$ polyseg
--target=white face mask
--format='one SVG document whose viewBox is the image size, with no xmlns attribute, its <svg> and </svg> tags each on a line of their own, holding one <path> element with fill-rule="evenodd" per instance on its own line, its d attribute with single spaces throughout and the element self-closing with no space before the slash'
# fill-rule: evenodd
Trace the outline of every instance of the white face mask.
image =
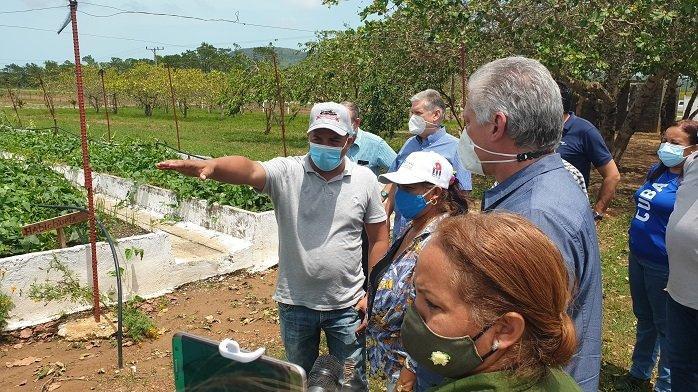
<svg viewBox="0 0 698 392">
<path fill-rule="evenodd" d="M 413 135 L 421 135 L 425 130 L 427 124 L 437 126 L 437 124 L 432 123 L 428 122 L 418 115 L 414 114 L 409 119 L 408 126 L 409 132 Z"/>
<path fill-rule="evenodd" d="M 482 163 L 502 163 L 517 162 L 518 154 L 509 154 L 490 151 L 480 147 L 475 144 L 467 133 L 467 127 L 462 131 L 459 143 L 458 152 L 461 162 L 466 169 L 472 172 L 480 175 L 484 175 Z M 508 157 L 513 157 L 513 159 L 481 161 L 475 151 L 475 147 L 490 154 Z"/>
</svg>

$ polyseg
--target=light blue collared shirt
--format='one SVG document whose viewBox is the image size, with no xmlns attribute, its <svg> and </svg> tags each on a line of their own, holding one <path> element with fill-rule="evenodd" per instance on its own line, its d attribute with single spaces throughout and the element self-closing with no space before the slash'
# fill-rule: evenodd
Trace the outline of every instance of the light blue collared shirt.
<svg viewBox="0 0 698 392">
<path fill-rule="evenodd" d="M 392 172 L 397 170 L 412 152 L 421 151 L 433 151 L 443 156 L 453 165 L 456 176 L 462 189 L 468 191 L 472 190 L 472 186 L 471 173 L 463 167 L 457 152 L 459 139 L 454 136 L 447 133 L 445 127 L 442 126 L 439 130 L 425 138 L 418 136 L 410 137 L 404 144 L 393 163 L 387 172 Z M 400 213 L 396 209 L 393 229 L 393 240 L 398 237 L 408 221 L 402 217 Z"/>
<path fill-rule="evenodd" d="M 348 158 L 359 165 L 368 167 L 371 170 L 378 176 L 382 170 L 388 170 L 393 163 L 397 155 L 394 151 L 380 136 L 358 129 L 357 136 L 353 144 L 349 149 L 347 153 Z"/>
</svg>

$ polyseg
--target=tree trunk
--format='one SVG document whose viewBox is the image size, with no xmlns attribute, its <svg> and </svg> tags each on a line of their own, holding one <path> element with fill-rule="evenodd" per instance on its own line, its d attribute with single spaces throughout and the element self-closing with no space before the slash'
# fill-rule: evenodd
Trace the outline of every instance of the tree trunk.
<svg viewBox="0 0 698 392">
<path fill-rule="evenodd" d="M 616 164 L 620 167 L 623 156 L 627 148 L 629 142 L 636 129 L 636 121 L 641 118 L 642 110 L 646 108 L 659 87 L 663 84 L 662 74 L 649 76 L 645 83 L 639 86 L 629 107 L 627 115 L 622 126 L 618 131 L 614 140 L 612 151 L 611 151 Z"/>
<path fill-rule="evenodd" d="M 100 106 L 100 102 L 99 101 L 96 97 L 90 96 L 88 96 L 88 101 L 95 110 L 97 114 L 98 113 L 99 113 Z"/>
<path fill-rule="evenodd" d="M 152 116 L 153 108 L 152 104 L 145 104 L 144 107 L 145 116 L 150 117 Z"/>
<path fill-rule="evenodd" d="M 117 93 L 113 93 L 112 98 L 112 110 L 113 114 L 118 114 Z"/>
<path fill-rule="evenodd" d="M 698 95 L 698 83 L 696 83 L 696 85 L 692 94 L 688 102 L 685 104 L 684 109 L 684 113 L 682 117 L 682 119 L 687 119 L 691 118 L 695 116 L 695 112 L 692 117 L 690 112 L 693 105 Z"/>
<path fill-rule="evenodd" d="M 275 106 L 275 104 L 271 104 L 269 109 L 265 108 L 264 107 L 266 123 L 265 126 L 265 134 L 269 134 L 271 132 L 271 128 L 272 116 Z"/>
<path fill-rule="evenodd" d="M 662 132 L 670 126 L 676 121 L 678 93 L 677 89 L 678 79 L 678 75 L 669 75 L 668 81 L 664 95 L 662 105 L 660 109 L 661 123 L 660 128 L 660 132 Z"/>
<path fill-rule="evenodd" d="M 616 103 L 617 108 L 616 115 L 616 121 L 614 125 L 614 129 L 620 129 L 627 116 L 628 112 L 629 99 L 630 89 L 630 82 L 626 81 L 620 90 Z"/>
<path fill-rule="evenodd" d="M 607 148 L 612 149 L 613 141 L 616 136 L 616 131 L 618 128 L 616 125 L 618 114 L 618 108 L 617 103 L 614 105 L 607 105 L 597 100 L 596 106 L 601 106 L 598 111 L 600 115 L 599 127 L 605 142 Z"/>
</svg>

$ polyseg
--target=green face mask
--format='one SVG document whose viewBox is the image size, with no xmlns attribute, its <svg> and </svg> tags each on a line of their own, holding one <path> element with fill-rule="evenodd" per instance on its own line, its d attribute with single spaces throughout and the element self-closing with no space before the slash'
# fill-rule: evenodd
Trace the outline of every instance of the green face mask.
<svg viewBox="0 0 698 392">
<path fill-rule="evenodd" d="M 468 375 L 488 357 L 498 349 L 498 344 L 494 344 L 490 352 L 481 357 L 478 353 L 474 343 L 491 325 L 486 327 L 479 333 L 472 338 L 468 336 L 452 338 L 440 336 L 431 331 L 412 303 L 406 312 L 401 330 L 402 343 L 406 351 L 418 364 L 437 374 L 448 378 L 457 379 Z"/>
</svg>

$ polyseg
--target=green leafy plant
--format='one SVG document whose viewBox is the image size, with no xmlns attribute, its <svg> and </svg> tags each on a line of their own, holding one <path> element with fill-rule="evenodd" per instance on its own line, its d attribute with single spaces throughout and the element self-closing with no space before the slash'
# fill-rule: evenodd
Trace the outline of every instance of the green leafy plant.
<svg viewBox="0 0 698 392">
<path fill-rule="evenodd" d="M 31 284 L 28 295 L 30 299 L 38 302 L 67 301 L 88 305 L 92 303 L 93 294 L 90 287 L 82 286 L 75 272 L 69 269 L 66 264 L 54 257 L 47 270 L 47 274 L 53 271 L 58 272 L 61 276 L 57 280 Z M 158 333 L 157 327 L 154 321 L 139 309 L 137 304 L 144 300 L 136 295 L 131 301 L 126 302 L 124 306 L 123 319 L 125 334 L 134 341 L 140 341 L 147 338 L 156 338 Z M 100 301 L 105 309 L 114 293 L 100 294 Z M 132 255 L 143 254 L 142 249 L 127 248 L 132 250 Z M 2 297 L 0 294 L 0 321 L 3 303 Z"/>
<path fill-rule="evenodd" d="M 147 338 L 152 339 L 157 338 L 158 334 L 157 326 L 151 318 L 137 307 L 138 301 L 134 300 L 127 302 L 124 308 L 123 320 L 125 331 L 125 335 L 137 343 Z"/>
<path fill-rule="evenodd" d="M 233 206 L 252 211 L 265 211 L 273 209 L 270 199 L 266 195 L 258 193 L 250 187 L 225 184 L 214 181 L 202 181 L 171 172 L 158 170 L 154 165 L 162 160 L 179 158 L 162 145 L 130 141 L 120 144 L 111 144 L 93 141 L 90 146 L 91 166 L 97 172 L 107 173 L 133 180 L 137 183 L 147 183 L 174 191 L 180 199 L 196 198 L 219 204 Z M 4 127 L 0 130 L 3 136 L 0 140 L 0 150 L 10 151 L 41 162 L 67 164 L 73 167 L 82 167 L 82 158 L 78 138 L 71 134 L 61 133 L 54 135 L 52 131 L 25 131 Z"/>
<path fill-rule="evenodd" d="M 37 302 L 68 301 L 74 302 L 85 305 L 91 304 L 93 296 L 91 288 L 87 287 L 81 285 L 76 273 L 69 269 L 67 265 L 54 256 L 50 262 L 46 271 L 47 275 L 54 271 L 59 272 L 61 276 L 56 282 L 47 280 L 41 283 L 31 283 L 28 295 L 30 299 Z M 108 298 L 104 297 L 99 299 L 105 303 Z"/>
<path fill-rule="evenodd" d="M 79 206 L 84 204 L 84 195 L 80 190 L 72 186 L 66 179 L 34 160 L 21 161 L 8 159 L 0 159 L 0 257 L 10 256 L 15 254 L 52 249 L 56 244 L 56 232 L 52 231 L 26 237 L 21 235 L 21 226 L 54 217 L 60 213 L 56 210 L 38 207 L 42 204 L 59 205 L 74 205 Z M 65 227 L 65 231 L 69 244 L 79 243 L 82 239 L 87 238 L 87 223 Z"/>
</svg>

